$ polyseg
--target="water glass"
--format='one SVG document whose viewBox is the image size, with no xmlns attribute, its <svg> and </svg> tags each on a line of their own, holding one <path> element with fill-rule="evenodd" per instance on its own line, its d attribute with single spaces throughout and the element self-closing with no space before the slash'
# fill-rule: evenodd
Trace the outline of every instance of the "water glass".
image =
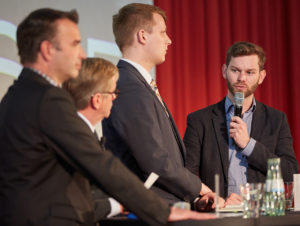
<svg viewBox="0 0 300 226">
<path fill-rule="evenodd" d="M 243 212 L 243 218 L 258 218 L 260 214 L 262 199 L 264 191 L 264 184 L 262 183 L 248 183 L 244 185 L 241 185 L 240 188 L 242 198 Z"/>
<path fill-rule="evenodd" d="M 286 182 L 284 183 L 285 191 L 285 196 L 286 206 L 286 210 L 293 210 L 293 200 L 294 196 L 293 189 L 293 182 Z"/>
</svg>

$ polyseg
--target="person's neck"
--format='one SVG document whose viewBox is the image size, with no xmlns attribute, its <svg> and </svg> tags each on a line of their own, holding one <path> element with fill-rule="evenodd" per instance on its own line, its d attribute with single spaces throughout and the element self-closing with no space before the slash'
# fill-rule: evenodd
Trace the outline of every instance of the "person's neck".
<svg viewBox="0 0 300 226">
<path fill-rule="evenodd" d="M 135 53 L 129 50 L 125 51 L 127 52 L 124 52 L 122 57 L 125 59 L 127 59 L 139 64 L 140 65 L 143 67 L 150 73 L 151 70 L 155 65 L 147 60 L 148 59 L 144 57 L 143 54 L 133 54 Z"/>
<path fill-rule="evenodd" d="M 94 111 L 92 111 L 87 108 L 77 111 L 79 112 L 90 122 L 92 126 L 94 126 L 100 121 L 98 120 L 97 120 L 93 112 Z"/>
<path fill-rule="evenodd" d="M 46 66 L 48 65 L 44 65 L 40 63 L 27 63 L 22 66 L 29 68 L 30 68 L 37 71 L 50 78 L 59 86 L 61 86 L 63 82 L 64 81 L 59 80 L 56 76 L 52 75 L 55 73 L 50 72 L 52 71 L 48 69 L 50 68 Z"/>
<path fill-rule="evenodd" d="M 247 111 L 249 110 L 253 103 L 254 94 L 253 96 L 253 94 L 249 96 L 244 98 L 242 113 L 243 114 Z M 234 97 L 229 91 L 227 96 L 228 96 L 229 100 L 230 99 L 232 103 L 235 103 L 234 98 Z"/>
</svg>

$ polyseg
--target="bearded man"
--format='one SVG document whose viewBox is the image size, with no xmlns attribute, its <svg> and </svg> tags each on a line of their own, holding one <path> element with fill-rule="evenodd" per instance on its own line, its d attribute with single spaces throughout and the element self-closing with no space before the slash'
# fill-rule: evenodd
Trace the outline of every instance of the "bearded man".
<svg viewBox="0 0 300 226">
<path fill-rule="evenodd" d="M 286 115 L 282 112 L 261 103 L 254 98 L 254 94 L 257 87 L 262 84 L 266 76 L 266 71 L 263 66 L 266 60 L 264 51 L 260 46 L 247 42 L 237 42 L 228 49 L 226 57 L 226 62 L 222 67 L 223 76 L 227 83 L 228 93 L 226 97 L 218 103 L 192 113 L 188 115 L 187 122 L 187 128 L 183 139 L 187 149 L 187 160 L 186 164 L 187 168 L 200 177 L 201 181 L 209 187 L 214 187 L 214 174 L 220 174 L 220 196 L 225 198 L 229 195 L 240 193 L 239 188 L 240 184 L 255 182 L 265 182 L 267 170 L 267 158 L 280 158 L 282 174 L 284 181 L 293 181 L 293 173 L 298 173 L 298 164 L 294 153 L 291 134 Z M 242 107 L 242 117 L 234 116 L 234 96 L 236 92 L 244 93 L 244 99 Z M 237 194 L 235 199 L 240 200 L 240 198 Z"/>
</svg>

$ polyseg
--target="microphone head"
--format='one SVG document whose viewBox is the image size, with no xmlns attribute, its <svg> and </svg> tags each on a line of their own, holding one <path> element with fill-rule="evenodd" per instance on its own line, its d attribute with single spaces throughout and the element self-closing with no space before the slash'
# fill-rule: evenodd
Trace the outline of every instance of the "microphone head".
<svg viewBox="0 0 300 226">
<path fill-rule="evenodd" d="M 243 106 L 244 97 L 244 93 L 242 92 L 236 92 L 234 96 L 235 105 L 239 106 Z"/>
</svg>

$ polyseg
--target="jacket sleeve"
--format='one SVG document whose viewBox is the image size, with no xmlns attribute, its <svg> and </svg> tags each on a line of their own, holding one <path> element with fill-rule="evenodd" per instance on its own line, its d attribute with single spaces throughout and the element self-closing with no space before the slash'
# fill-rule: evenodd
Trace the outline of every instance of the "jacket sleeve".
<svg viewBox="0 0 300 226">
<path fill-rule="evenodd" d="M 288 123 L 287 118 L 285 114 L 277 111 L 277 112 L 272 114 L 268 114 L 268 118 L 265 126 L 262 133 L 259 137 L 255 137 L 257 142 L 251 155 L 247 158 L 249 166 L 250 166 L 260 171 L 266 175 L 267 171 L 267 159 L 272 158 L 281 158 L 281 168 L 282 174 L 284 181 L 293 181 L 293 174 L 298 172 L 298 164 L 295 156 L 292 142 L 293 141 Z"/>
<path fill-rule="evenodd" d="M 161 225 L 166 224 L 170 210 L 167 203 L 151 191 L 145 189 L 140 180 L 134 175 L 116 158 L 110 152 L 102 151 L 97 140 L 84 122 L 78 116 L 74 105 L 68 93 L 61 89 L 56 88 L 52 88 L 44 95 L 40 111 L 39 119 L 47 145 L 51 146 L 60 160 L 73 169 L 80 172 L 106 193 L 116 199 L 145 222 L 151 225 Z"/>
</svg>

